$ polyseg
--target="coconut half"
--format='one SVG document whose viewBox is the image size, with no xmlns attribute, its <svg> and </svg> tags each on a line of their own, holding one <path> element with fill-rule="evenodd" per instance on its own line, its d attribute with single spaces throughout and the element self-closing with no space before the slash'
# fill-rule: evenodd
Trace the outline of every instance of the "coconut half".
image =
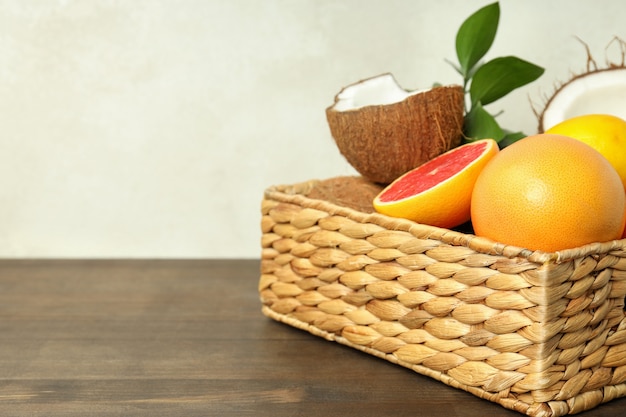
<svg viewBox="0 0 626 417">
<path fill-rule="evenodd" d="M 595 113 L 608 114 L 626 119 L 626 44 L 621 40 L 616 38 L 621 50 L 621 62 L 607 62 L 606 68 L 599 68 L 586 45 L 587 55 L 587 68 L 583 73 L 574 75 L 570 80 L 560 85 L 549 98 L 541 112 L 536 112 L 539 124 L 538 128 L 539 134 L 563 121 L 576 116 Z"/>
<path fill-rule="evenodd" d="M 408 91 L 400 87 L 392 74 L 386 73 L 344 87 L 335 97 L 334 104 L 326 109 L 326 114 L 331 133 L 341 153 L 357 172 L 375 183 L 388 184 L 403 174 L 442 153 L 461 143 L 464 109 L 464 94 L 462 86 L 454 85 L 433 87 L 432 89 Z"/>
</svg>

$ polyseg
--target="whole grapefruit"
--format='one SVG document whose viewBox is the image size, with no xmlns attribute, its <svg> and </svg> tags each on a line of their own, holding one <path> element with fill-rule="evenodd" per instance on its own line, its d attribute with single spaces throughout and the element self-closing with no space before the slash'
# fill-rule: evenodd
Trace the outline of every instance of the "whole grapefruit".
<svg viewBox="0 0 626 417">
<path fill-rule="evenodd" d="M 539 134 L 524 138 L 505 148 L 488 163 L 479 176 L 474 187 L 471 202 L 471 217 L 475 234 L 503 243 L 534 250 L 550 252 L 576 247 L 595 242 L 602 242 L 620 238 L 624 229 L 626 198 L 620 176 L 607 159 L 589 145 L 570 137 L 550 134 Z"/>
</svg>

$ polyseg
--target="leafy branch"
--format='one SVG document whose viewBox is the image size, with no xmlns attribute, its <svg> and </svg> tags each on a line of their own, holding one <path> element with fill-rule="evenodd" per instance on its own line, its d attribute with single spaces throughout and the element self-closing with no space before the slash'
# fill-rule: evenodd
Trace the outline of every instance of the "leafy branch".
<svg viewBox="0 0 626 417">
<path fill-rule="evenodd" d="M 456 50 L 458 65 L 449 62 L 463 78 L 463 86 L 466 98 L 463 131 L 467 142 L 484 138 L 492 138 L 500 143 L 501 147 L 525 136 L 522 132 L 511 132 L 500 127 L 494 115 L 485 110 L 485 106 L 503 97 L 516 89 L 532 82 L 541 76 L 545 72 L 543 68 L 514 56 L 498 57 L 483 63 L 481 60 L 491 48 L 498 28 L 500 13 L 499 3 L 495 2 L 480 9 L 465 20 L 459 29 L 456 36 Z"/>
</svg>

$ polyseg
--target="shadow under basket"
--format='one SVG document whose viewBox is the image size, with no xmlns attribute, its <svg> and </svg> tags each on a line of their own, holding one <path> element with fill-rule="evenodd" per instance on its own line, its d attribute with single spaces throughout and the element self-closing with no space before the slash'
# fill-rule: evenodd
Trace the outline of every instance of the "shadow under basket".
<svg viewBox="0 0 626 417">
<path fill-rule="evenodd" d="M 509 246 L 471 235 L 377 214 L 369 214 L 306 196 L 318 182 L 312 182 L 267 188 L 262 204 L 262 256 L 259 289 L 263 313 L 273 319 L 389 361 L 529 416 L 560 416 L 584 411 L 626 395 L 626 321 L 624 308 L 626 292 L 626 241 L 620 240 L 549 253 Z"/>
</svg>

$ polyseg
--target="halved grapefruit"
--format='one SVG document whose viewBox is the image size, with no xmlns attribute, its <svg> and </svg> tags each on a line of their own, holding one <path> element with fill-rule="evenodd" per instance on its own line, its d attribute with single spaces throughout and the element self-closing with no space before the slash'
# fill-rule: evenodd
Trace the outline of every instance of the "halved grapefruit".
<svg viewBox="0 0 626 417">
<path fill-rule="evenodd" d="M 489 160 L 499 152 L 498 143 L 492 139 L 482 139 L 455 148 L 436 157 L 399 177 L 379 193 L 372 203 L 377 212 L 393 217 L 405 218 L 420 223 L 445 228 L 456 227 L 470 220 L 471 195 L 476 179 Z"/>
</svg>

